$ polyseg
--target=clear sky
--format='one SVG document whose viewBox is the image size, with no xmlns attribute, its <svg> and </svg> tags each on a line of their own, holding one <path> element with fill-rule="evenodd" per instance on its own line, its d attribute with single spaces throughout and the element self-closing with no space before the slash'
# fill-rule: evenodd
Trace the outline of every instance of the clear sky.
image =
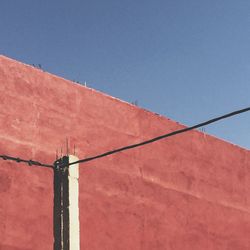
<svg viewBox="0 0 250 250">
<path fill-rule="evenodd" d="M 244 0 L 133 0 L 20 0 L 0 0 L 0 53 L 28 64 L 41 64 L 44 70 L 71 80 L 86 82 L 89 86 L 129 102 L 138 101 L 139 106 L 161 114 L 189 126 L 207 119 L 238 109 L 250 106 L 250 0 Z M 206 127 L 206 132 L 250 149 L 250 112 Z"/>
</svg>

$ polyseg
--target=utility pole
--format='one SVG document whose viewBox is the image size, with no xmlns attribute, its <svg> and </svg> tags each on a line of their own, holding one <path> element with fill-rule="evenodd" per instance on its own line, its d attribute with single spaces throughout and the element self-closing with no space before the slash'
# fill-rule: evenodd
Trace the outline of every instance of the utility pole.
<svg viewBox="0 0 250 250">
<path fill-rule="evenodd" d="M 69 167 L 69 163 L 79 160 L 77 157 L 71 155 L 67 156 L 63 156 L 60 160 L 55 161 L 54 166 L 54 250 L 80 250 L 80 239 L 79 216 L 79 207 L 78 203 L 79 197 L 79 185 L 78 181 L 79 177 L 79 169 L 78 164 L 70 165 Z"/>
</svg>

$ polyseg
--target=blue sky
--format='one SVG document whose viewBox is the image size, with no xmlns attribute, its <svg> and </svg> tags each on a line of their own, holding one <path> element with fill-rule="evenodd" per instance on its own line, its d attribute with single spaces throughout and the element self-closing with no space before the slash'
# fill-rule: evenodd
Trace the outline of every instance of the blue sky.
<svg viewBox="0 0 250 250">
<path fill-rule="evenodd" d="M 163 115 L 187 125 L 191 125 L 234 110 L 250 106 L 250 0 L 189 0 L 159 0 L 153 1 L 143 0 L 90 0 L 73 1 L 59 0 L 50 1 L 26 0 L 1 0 L 0 7 L 0 53 L 28 64 L 41 64 L 44 70 L 71 80 L 86 82 L 89 86 L 129 102 L 139 101 L 137 105 Z M 250 112 L 206 127 L 206 132 L 250 149 Z"/>
</svg>

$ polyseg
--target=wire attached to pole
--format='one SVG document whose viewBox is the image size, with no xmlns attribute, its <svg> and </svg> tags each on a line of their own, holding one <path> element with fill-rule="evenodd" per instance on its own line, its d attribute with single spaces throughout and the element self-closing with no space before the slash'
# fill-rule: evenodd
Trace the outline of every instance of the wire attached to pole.
<svg viewBox="0 0 250 250">
<path fill-rule="evenodd" d="M 54 168 L 54 166 L 52 165 L 41 163 L 37 161 L 29 160 L 27 160 L 23 159 L 10 156 L 4 155 L 0 155 L 0 159 L 1 158 L 4 160 L 9 160 L 14 161 L 18 163 L 26 163 L 30 166 L 34 165 L 37 166 L 50 168 Z"/>
<path fill-rule="evenodd" d="M 82 159 L 68 164 L 68 166 L 73 165 L 78 163 L 82 163 L 90 161 L 120 152 L 152 143 L 159 140 L 179 134 L 184 133 L 215 122 L 246 112 L 250 111 L 250 107 L 249 107 L 239 110 L 220 116 L 209 120 L 195 125 L 190 127 L 188 127 L 178 130 L 152 138 L 148 140 L 139 143 L 133 144 L 119 148 L 94 156 Z M 34 165 L 37 166 L 50 168 L 54 169 L 54 165 L 45 164 L 40 162 L 31 160 L 27 160 L 10 156 L 4 155 L 0 155 L 0 157 L 4 160 L 9 160 L 14 161 L 20 163 L 26 163 L 30 166 Z"/>
<path fill-rule="evenodd" d="M 195 125 L 178 130 L 165 134 L 153 138 L 142 142 L 130 145 L 112 150 L 95 156 L 82 159 L 68 164 L 68 165 L 72 165 L 74 164 L 87 162 L 110 155 L 123 151 L 138 147 L 155 142 L 156 141 L 169 137 L 179 134 L 187 132 L 212 123 L 237 115 L 245 112 L 250 111 L 250 107 L 248 107 L 243 109 L 232 112 L 209 120 Z"/>
</svg>

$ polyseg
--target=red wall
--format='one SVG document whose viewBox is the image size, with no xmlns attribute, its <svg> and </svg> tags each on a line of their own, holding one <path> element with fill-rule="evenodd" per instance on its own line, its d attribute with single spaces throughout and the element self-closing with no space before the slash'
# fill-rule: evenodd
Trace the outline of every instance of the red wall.
<svg viewBox="0 0 250 250">
<path fill-rule="evenodd" d="M 80 209 L 81 249 L 94 250 L 144 249 L 191 250 L 215 249 L 222 250 L 250 250 L 250 156 L 249 151 L 196 131 L 192 131 L 142 147 L 80 165 Z M 4 57 L 0 55 L 0 154 L 4 154 L 51 163 L 55 160 L 55 152 L 62 147 L 65 153 L 65 141 L 68 137 L 71 151 L 75 143 L 77 156 L 81 158 L 98 154 L 111 149 L 134 143 L 184 127 L 175 122 L 106 95 Z M 0 250 L 42 250 L 53 249 L 53 170 L 0 160 Z"/>
</svg>

